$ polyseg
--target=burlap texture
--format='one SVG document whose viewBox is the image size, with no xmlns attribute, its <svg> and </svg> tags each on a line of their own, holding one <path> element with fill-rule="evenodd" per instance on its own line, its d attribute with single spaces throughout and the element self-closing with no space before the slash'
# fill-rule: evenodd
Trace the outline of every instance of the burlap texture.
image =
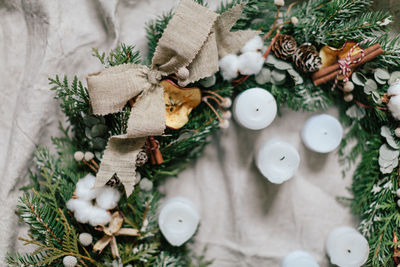
<svg viewBox="0 0 400 267">
<path fill-rule="evenodd" d="M 232 53 L 237 53 L 244 43 L 259 33 L 255 31 L 245 31 L 229 32 L 243 11 L 243 4 L 237 5 L 223 14 L 219 15 L 205 7 L 190 0 L 182 0 L 159 41 L 152 62 L 152 69 L 142 65 L 127 64 L 108 68 L 98 73 L 92 74 L 87 77 L 89 94 L 94 114 L 103 115 L 119 112 L 131 98 L 137 97 L 130 116 L 126 134 L 111 137 L 105 151 L 96 180 L 96 187 L 102 186 L 115 174 L 120 178 L 128 195 L 132 193 L 135 183 L 135 164 L 136 158 L 145 141 L 144 137 L 161 135 L 165 128 L 166 117 L 163 96 L 163 89 L 159 82 L 163 77 L 177 72 L 182 68 L 188 68 L 190 77 L 184 78 L 179 77 L 179 84 L 185 86 L 200 79 L 211 75 L 218 71 L 219 54 Z"/>
</svg>

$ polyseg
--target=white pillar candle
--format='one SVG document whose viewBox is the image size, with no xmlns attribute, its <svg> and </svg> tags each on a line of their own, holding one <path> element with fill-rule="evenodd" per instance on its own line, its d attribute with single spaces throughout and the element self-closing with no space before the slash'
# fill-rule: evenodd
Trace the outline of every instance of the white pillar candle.
<svg viewBox="0 0 400 267">
<path fill-rule="evenodd" d="M 299 166 L 300 161 L 300 157 L 298 151 L 291 145 L 285 142 L 281 141 L 277 139 L 272 139 L 262 145 L 258 151 L 256 155 L 256 164 L 261 173 L 271 182 L 276 184 L 280 184 L 290 179 L 295 173 Z"/>
<path fill-rule="evenodd" d="M 368 241 L 359 232 L 354 229 L 350 227 L 338 227 L 331 232 L 328 237 L 326 244 L 326 248 L 328 256 L 330 257 L 331 263 L 336 265 L 340 267 L 359 267 L 363 265 L 367 261 L 369 253 L 369 248 Z"/>
<path fill-rule="evenodd" d="M 253 88 L 247 90 L 243 92 L 237 96 L 234 102 L 233 109 L 233 114 L 236 121 L 242 126 L 249 129 L 254 130 L 258 130 L 263 129 L 270 125 L 275 118 L 277 113 L 277 105 L 274 97 L 267 90 L 260 88 Z"/>
<path fill-rule="evenodd" d="M 327 153 L 332 151 L 336 149 L 339 145 L 342 139 L 343 133 L 343 129 L 341 125 L 337 119 L 330 115 L 326 114 L 316 115 L 309 118 L 303 127 L 301 134 L 303 142 L 307 148 L 313 151 L 320 153 Z"/>
<path fill-rule="evenodd" d="M 200 216 L 193 203 L 189 200 L 185 198 L 181 197 L 175 197 L 168 200 L 161 208 L 158 220 L 160 229 L 162 233 L 166 239 L 171 245 L 176 246 L 180 246 L 191 238 L 194 234 L 198 226 L 200 220 Z"/>
<path fill-rule="evenodd" d="M 310 254 L 304 251 L 295 251 L 286 256 L 282 262 L 281 267 L 319 267 L 318 263 L 315 260 Z"/>
</svg>

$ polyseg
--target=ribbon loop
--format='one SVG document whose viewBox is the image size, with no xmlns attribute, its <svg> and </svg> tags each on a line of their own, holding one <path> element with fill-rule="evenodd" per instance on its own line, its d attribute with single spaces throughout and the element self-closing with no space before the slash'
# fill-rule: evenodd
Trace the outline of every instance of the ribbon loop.
<svg viewBox="0 0 400 267">
<path fill-rule="evenodd" d="M 164 76 L 175 74 L 180 70 L 185 69 L 185 75 L 177 75 L 179 84 L 183 86 L 209 76 L 218 71 L 219 56 L 229 53 L 237 53 L 244 44 L 259 33 L 258 31 L 243 31 L 229 32 L 243 11 L 243 4 L 235 6 L 222 15 L 216 13 L 201 5 L 189 0 L 182 0 L 159 41 L 152 62 L 152 68 L 140 65 L 127 64 L 111 67 L 87 77 L 89 94 L 94 114 L 104 115 L 121 111 L 128 101 L 136 97 L 127 125 L 127 133 L 111 137 L 105 150 L 97 176 L 95 186 L 103 186 L 116 174 L 124 185 L 128 196 L 132 193 L 135 183 L 136 157 L 144 145 L 147 136 L 159 136 L 164 132 L 166 117 L 163 89 L 160 82 Z"/>
</svg>

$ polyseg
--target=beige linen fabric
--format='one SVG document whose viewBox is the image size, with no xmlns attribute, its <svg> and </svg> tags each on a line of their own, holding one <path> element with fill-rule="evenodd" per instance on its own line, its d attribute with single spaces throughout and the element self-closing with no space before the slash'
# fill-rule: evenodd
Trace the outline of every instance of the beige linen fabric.
<svg viewBox="0 0 400 267">
<path fill-rule="evenodd" d="M 356 225 L 349 211 L 336 202 L 335 196 L 348 195 L 346 188 L 351 182 L 351 176 L 341 177 L 341 170 L 335 153 L 321 156 L 306 150 L 300 140 L 299 132 L 306 119 L 312 114 L 284 110 L 281 118 L 277 118 L 268 129 L 258 132 L 247 131 L 233 123 L 229 129 L 214 136 L 204 155 L 176 178 L 170 178 L 163 188 L 168 197 L 181 195 L 192 199 L 198 208 L 202 217 L 201 224 L 193 246 L 194 250 L 200 254 L 204 246 L 208 246 L 207 259 L 215 258 L 214 267 L 256 266 L 276 267 L 287 253 L 295 249 L 303 249 L 312 253 L 322 267 L 328 267 L 324 249 L 324 242 L 330 230 L 339 225 Z M 59 120 L 65 121 L 49 87 L 47 77 L 65 73 L 71 79 L 76 73 L 83 82 L 87 74 L 102 70 L 101 64 L 90 55 L 92 46 L 107 52 L 119 42 L 136 45 L 139 50 L 146 52 L 145 23 L 178 4 L 176 0 L 23 0 L 2 0 L 0 4 L 0 89 L 1 94 L 0 117 L 0 166 L 1 175 L 0 200 L 2 204 L 0 227 L 0 266 L 5 266 L 4 257 L 7 251 L 26 251 L 33 248 L 23 247 L 16 236 L 26 235 L 26 227 L 19 223 L 14 211 L 18 196 L 22 193 L 17 189 L 28 182 L 27 168 L 32 166 L 32 154 L 37 145 L 50 145 L 50 136 L 61 134 L 57 129 Z M 278 137 L 295 145 L 300 150 L 301 164 L 299 170 L 291 181 L 280 186 L 270 185 L 256 170 L 252 158 L 255 145 L 272 137 Z M 396 0 L 378 1 L 381 7 L 390 8 L 400 4 Z M 215 8 L 220 1 L 208 0 L 210 7 Z"/>
<path fill-rule="evenodd" d="M 135 162 L 138 155 L 145 142 L 143 137 L 160 135 L 164 132 L 166 116 L 163 92 L 163 88 L 159 83 L 163 77 L 172 74 L 179 73 L 180 69 L 189 67 L 189 71 L 191 80 L 182 77 L 181 84 L 197 81 L 201 78 L 210 76 L 218 70 L 218 53 L 215 48 L 225 46 L 237 53 L 241 46 L 259 33 L 248 29 L 244 35 L 241 31 L 230 33 L 229 31 L 242 12 L 244 4 L 236 5 L 221 16 L 207 8 L 191 0 L 182 0 L 159 40 L 154 56 L 151 69 L 141 65 L 127 64 L 110 67 L 100 72 L 88 75 L 87 80 L 89 96 L 94 115 L 104 115 L 120 112 L 126 103 L 134 97 L 139 97 L 135 100 L 129 120 L 126 134 L 113 136 L 109 140 L 96 177 L 95 187 L 104 186 L 115 174 L 124 185 L 127 196 L 132 193 L 136 182 L 136 169 Z M 213 32 L 215 21 L 219 21 L 215 28 L 222 45 L 217 44 Z M 228 42 L 224 39 L 226 35 Z"/>
</svg>

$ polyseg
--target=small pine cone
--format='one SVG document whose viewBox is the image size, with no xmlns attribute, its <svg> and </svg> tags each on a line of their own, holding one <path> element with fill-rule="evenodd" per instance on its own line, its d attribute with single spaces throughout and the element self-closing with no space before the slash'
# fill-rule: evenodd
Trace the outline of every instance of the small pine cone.
<svg viewBox="0 0 400 267">
<path fill-rule="evenodd" d="M 318 71 L 319 69 L 322 65 L 322 59 L 321 59 L 317 50 L 316 47 L 308 43 L 305 43 L 299 47 L 293 56 L 293 60 L 294 64 L 299 71 L 306 73 L 310 73 Z"/>
<path fill-rule="evenodd" d="M 295 53 L 297 48 L 297 44 L 294 38 L 291 36 L 283 34 L 279 34 L 281 35 L 278 35 L 273 46 L 272 45 L 272 50 L 276 56 L 277 57 L 283 60 L 287 60 L 291 59 L 294 54 Z"/>
<path fill-rule="evenodd" d="M 137 156 L 136 161 L 136 166 L 139 167 L 143 166 L 148 160 L 148 158 L 147 154 L 143 149 L 142 152 L 141 150 Z"/>
</svg>

